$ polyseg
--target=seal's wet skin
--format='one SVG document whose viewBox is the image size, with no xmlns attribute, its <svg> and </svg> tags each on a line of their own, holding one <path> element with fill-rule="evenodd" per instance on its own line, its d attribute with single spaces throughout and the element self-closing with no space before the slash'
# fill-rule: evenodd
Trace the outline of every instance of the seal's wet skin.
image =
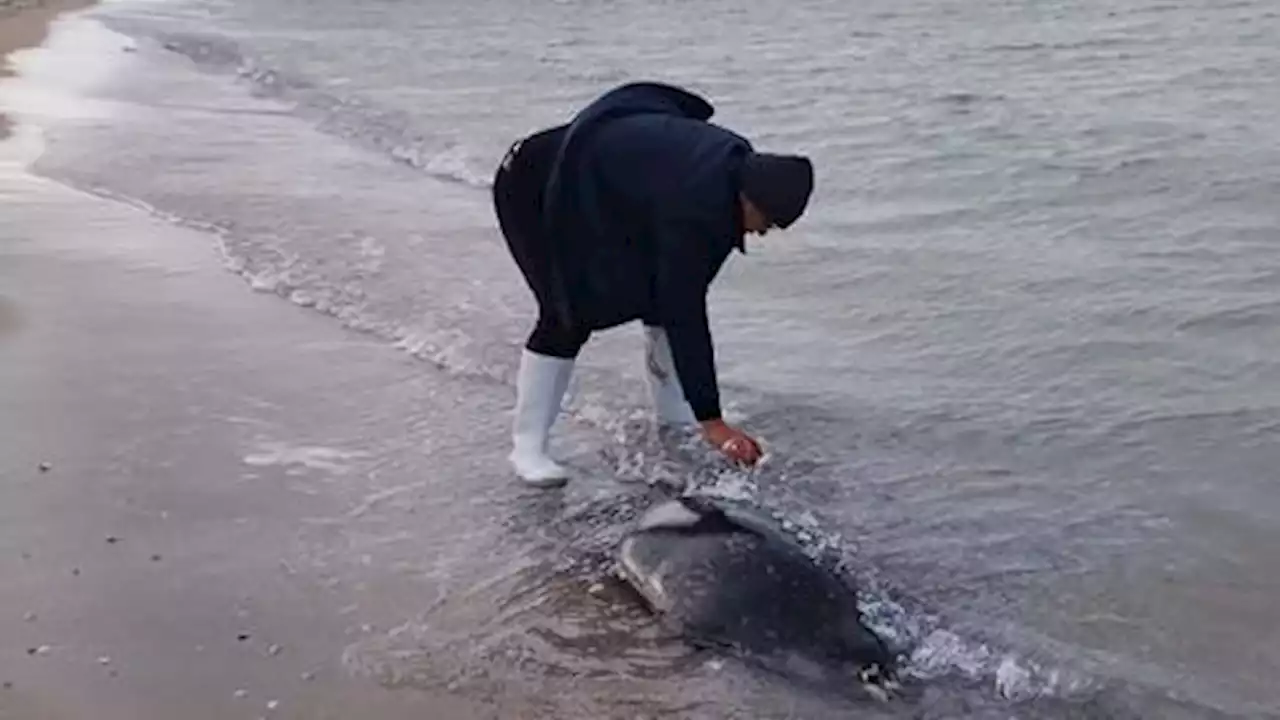
<svg viewBox="0 0 1280 720">
<path fill-rule="evenodd" d="M 898 687 L 895 657 L 881 638 L 863 624 L 855 593 L 841 578 L 816 564 L 767 517 L 757 512 L 714 498 L 687 496 L 660 504 L 649 510 L 619 545 L 619 574 L 635 589 L 649 608 L 693 644 L 703 647 L 726 649 L 764 667 L 799 679 L 858 686 L 882 701 Z"/>
</svg>

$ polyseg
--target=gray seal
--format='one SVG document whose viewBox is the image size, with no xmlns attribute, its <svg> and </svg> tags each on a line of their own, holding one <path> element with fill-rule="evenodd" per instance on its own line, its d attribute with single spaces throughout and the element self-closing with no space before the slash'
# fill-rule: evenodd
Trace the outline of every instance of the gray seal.
<svg viewBox="0 0 1280 720">
<path fill-rule="evenodd" d="M 884 701 L 898 686 L 894 657 L 882 639 L 864 624 L 855 593 L 838 575 L 821 567 L 767 515 L 747 506 L 706 497 L 687 496 L 659 504 L 645 513 L 618 546 L 618 572 L 650 609 L 695 646 L 730 650 L 744 657 L 793 663 L 797 659 L 822 669 L 823 676 L 854 679 L 872 696 Z"/>
</svg>

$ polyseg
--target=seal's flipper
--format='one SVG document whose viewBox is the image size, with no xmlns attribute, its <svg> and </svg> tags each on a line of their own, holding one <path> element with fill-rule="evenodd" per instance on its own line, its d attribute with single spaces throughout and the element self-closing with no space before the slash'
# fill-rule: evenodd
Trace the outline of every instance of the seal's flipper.
<svg viewBox="0 0 1280 720">
<path fill-rule="evenodd" d="M 681 501 L 668 501 L 660 504 L 647 511 L 638 522 L 637 530 L 641 532 L 682 529 L 692 527 L 700 521 L 702 514 Z"/>
<path fill-rule="evenodd" d="M 794 543 L 784 528 L 776 519 L 760 508 L 738 501 L 707 496 L 682 496 L 678 500 L 692 511 L 700 514 L 704 519 L 717 516 L 716 520 L 706 522 L 731 525 L 739 532 L 748 533 L 762 537 Z M 711 524 L 707 527 L 715 527 L 719 525 Z"/>
<path fill-rule="evenodd" d="M 757 531 L 751 528 L 738 524 L 721 510 L 716 510 L 701 516 L 698 522 L 685 531 L 694 534 L 733 534 L 738 533 L 760 535 Z"/>
<path fill-rule="evenodd" d="M 711 497 L 692 495 L 685 495 L 678 498 L 679 502 L 689 511 L 697 514 L 699 518 L 695 524 L 687 528 L 687 532 L 706 534 L 721 534 L 744 533 L 765 536 L 759 527 L 750 522 L 744 522 L 740 512 L 735 512 L 723 502 Z"/>
<path fill-rule="evenodd" d="M 745 533 L 759 534 L 757 530 L 734 521 L 713 499 L 693 496 L 682 496 L 673 501 L 662 504 L 652 509 L 643 516 L 638 525 L 638 532 L 668 532 L 692 534 L 722 534 Z"/>
<path fill-rule="evenodd" d="M 724 516 L 723 508 L 711 497 L 695 495 L 682 495 L 676 498 L 684 508 L 700 517 L 705 517 L 711 515 Z"/>
</svg>

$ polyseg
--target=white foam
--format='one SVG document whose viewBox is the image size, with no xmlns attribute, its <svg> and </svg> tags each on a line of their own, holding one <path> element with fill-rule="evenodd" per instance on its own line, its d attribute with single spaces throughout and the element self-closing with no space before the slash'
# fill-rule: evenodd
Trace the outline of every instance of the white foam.
<svg viewBox="0 0 1280 720">
<path fill-rule="evenodd" d="M 995 671 L 995 689 L 1003 698 L 1014 699 L 1032 686 L 1032 673 L 1011 657 L 1004 656 Z"/>
<path fill-rule="evenodd" d="M 487 188 L 490 183 L 489 175 L 473 168 L 473 160 L 462 146 L 456 145 L 430 157 L 422 168 L 430 174 L 443 178 L 458 181 L 475 188 Z"/>
<path fill-rule="evenodd" d="M 246 464 L 257 467 L 276 466 L 300 466 L 308 469 L 340 474 L 349 471 L 349 465 L 346 461 L 367 457 L 366 453 L 359 451 L 349 451 L 321 446 L 295 445 L 277 441 L 260 442 L 258 452 L 246 455 L 243 459 Z"/>
<path fill-rule="evenodd" d="M 121 70 L 132 58 L 126 49 L 137 49 L 132 39 L 109 30 L 92 18 L 82 14 L 69 14 L 54 21 L 47 39 L 41 46 L 19 50 L 8 57 L 17 74 L 0 83 L 0 110 L 22 123 L 37 123 L 52 120 L 87 120 L 113 117 L 127 108 L 127 104 L 94 97 L 94 91 Z"/>
<path fill-rule="evenodd" d="M 1060 668 L 1044 665 L 1013 653 L 994 651 L 984 643 L 967 640 L 952 631 L 939 628 L 931 631 L 917 644 L 908 661 L 907 673 L 923 679 L 928 679 L 956 673 L 969 679 L 990 682 L 991 689 L 997 696 L 1014 701 L 1046 696 L 1062 696 L 1090 688 L 1091 681 L 1087 676 Z"/>
</svg>

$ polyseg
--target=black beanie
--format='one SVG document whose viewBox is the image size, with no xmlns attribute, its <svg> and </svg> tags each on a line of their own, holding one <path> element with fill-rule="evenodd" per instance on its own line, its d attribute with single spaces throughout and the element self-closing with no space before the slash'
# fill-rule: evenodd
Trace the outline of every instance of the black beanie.
<svg viewBox="0 0 1280 720">
<path fill-rule="evenodd" d="M 804 156 L 753 153 L 746 158 L 742 170 L 742 191 L 747 197 L 773 224 L 785 229 L 797 220 L 805 210 L 814 185 L 814 173 L 812 163 Z"/>
</svg>

